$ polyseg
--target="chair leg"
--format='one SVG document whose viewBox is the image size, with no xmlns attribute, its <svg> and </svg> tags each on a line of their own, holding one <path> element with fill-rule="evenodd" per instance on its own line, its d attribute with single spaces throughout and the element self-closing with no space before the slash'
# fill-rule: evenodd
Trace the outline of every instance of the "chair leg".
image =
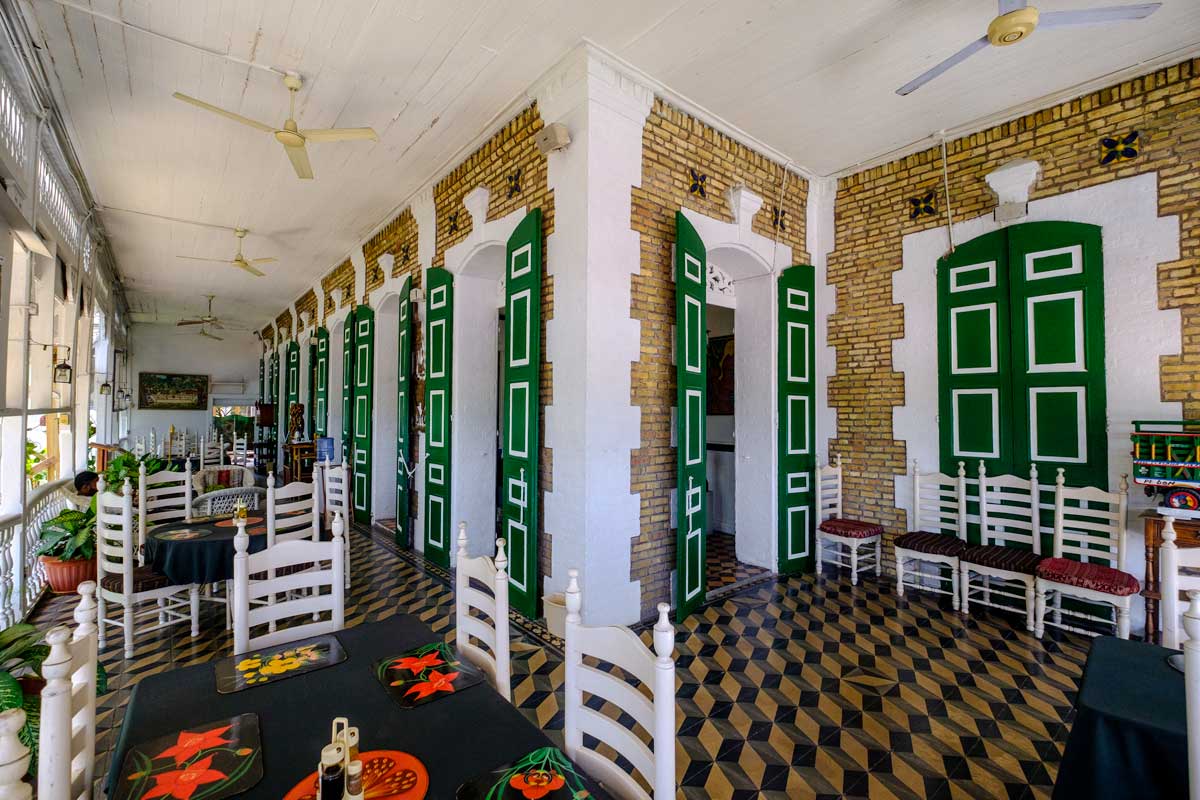
<svg viewBox="0 0 1200 800">
<path fill-rule="evenodd" d="M 1046 594 L 1047 590 L 1043 586 L 1035 585 L 1035 636 L 1040 639 L 1044 633 L 1044 624 L 1046 608 Z"/>
<path fill-rule="evenodd" d="M 905 588 L 904 558 L 901 554 L 899 550 L 894 550 L 895 556 L 897 583 L 897 597 L 903 597 Z"/>
<path fill-rule="evenodd" d="M 991 576 L 989 575 L 982 576 L 983 588 L 983 593 L 982 602 L 986 605 L 990 604 L 991 600 Z"/>
<path fill-rule="evenodd" d="M 97 600 L 97 618 L 98 640 L 98 649 L 102 651 L 106 643 L 106 624 L 105 601 L 101 592 L 97 590 L 96 594 Z"/>
<path fill-rule="evenodd" d="M 965 564 L 960 567 L 960 574 L 961 606 L 960 610 L 962 614 L 969 615 L 969 599 L 970 581 L 969 568 Z"/>
<path fill-rule="evenodd" d="M 1061 592 L 1055 592 L 1054 596 L 1053 613 L 1053 621 L 1055 625 L 1061 625 L 1062 616 L 1061 612 L 1062 600 L 1062 596 Z"/>
<path fill-rule="evenodd" d="M 1125 639 L 1129 639 L 1130 623 L 1130 611 L 1128 601 L 1128 597 L 1124 602 L 1116 605 L 1117 623 L 1117 634 L 1119 638 Z"/>
<path fill-rule="evenodd" d="M 958 567 L 951 567 L 951 573 L 950 578 L 951 586 L 952 608 L 959 611 L 962 602 L 960 596 L 960 576 Z"/>
<path fill-rule="evenodd" d="M 191 630 L 190 633 L 191 637 L 197 637 L 199 634 L 199 619 L 198 621 L 200 598 L 200 586 L 194 583 L 190 588 L 189 593 Z"/>
<path fill-rule="evenodd" d="M 1036 603 L 1035 596 L 1037 593 L 1033 580 L 1026 583 L 1026 627 L 1028 631 L 1035 631 L 1035 609 Z"/>
<path fill-rule="evenodd" d="M 124 628 L 123 632 L 124 644 L 124 655 L 126 659 L 131 659 L 134 655 L 134 611 L 133 607 L 128 600 L 124 606 L 123 618 Z"/>
<path fill-rule="evenodd" d="M 157 601 L 157 605 L 159 609 L 158 620 L 159 625 L 164 625 L 167 621 L 167 615 L 165 610 L 167 603 L 165 598 L 159 598 Z"/>
<path fill-rule="evenodd" d="M 850 553 L 851 573 L 852 585 L 857 585 L 858 581 L 859 561 L 859 548 L 857 543 L 848 546 Z"/>
<path fill-rule="evenodd" d="M 818 532 L 815 538 L 815 566 L 816 572 L 819 576 L 822 570 L 822 538 Z"/>
<path fill-rule="evenodd" d="M 875 539 L 874 549 L 875 549 L 874 573 L 877 579 L 881 574 L 881 537 Z"/>
</svg>

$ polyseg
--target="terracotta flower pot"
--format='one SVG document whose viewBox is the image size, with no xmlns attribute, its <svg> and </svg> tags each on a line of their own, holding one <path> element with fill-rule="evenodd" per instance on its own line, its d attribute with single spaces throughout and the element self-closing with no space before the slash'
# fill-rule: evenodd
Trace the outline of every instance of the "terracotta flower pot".
<svg viewBox="0 0 1200 800">
<path fill-rule="evenodd" d="M 39 560 L 45 567 L 48 583 L 52 592 L 59 594 L 76 594 L 79 584 L 85 581 L 96 579 L 96 559 L 64 561 L 52 556 L 40 556 Z"/>
</svg>

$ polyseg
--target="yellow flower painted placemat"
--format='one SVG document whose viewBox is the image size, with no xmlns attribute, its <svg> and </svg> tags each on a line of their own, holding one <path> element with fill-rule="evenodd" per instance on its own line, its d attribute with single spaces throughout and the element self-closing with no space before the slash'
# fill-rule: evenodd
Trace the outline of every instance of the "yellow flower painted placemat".
<svg viewBox="0 0 1200 800">
<path fill-rule="evenodd" d="M 289 643 L 221 660 L 214 664 L 217 692 L 223 694 L 229 694 L 331 666 L 346 660 L 346 653 L 337 637 L 332 634 Z"/>
</svg>

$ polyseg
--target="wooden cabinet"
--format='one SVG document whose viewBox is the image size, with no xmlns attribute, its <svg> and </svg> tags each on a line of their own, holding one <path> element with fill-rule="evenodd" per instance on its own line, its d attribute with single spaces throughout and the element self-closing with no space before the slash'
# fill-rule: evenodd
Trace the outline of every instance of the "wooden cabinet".
<svg viewBox="0 0 1200 800">
<path fill-rule="evenodd" d="M 1146 570 L 1144 578 L 1142 595 L 1145 599 L 1146 609 L 1146 641 L 1156 643 L 1159 639 L 1159 600 L 1161 599 L 1158 560 L 1158 551 L 1161 544 L 1164 518 L 1152 510 L 1148 510 L 1141 515 L 1144 525 L 1144 536 L 1146 551 Z M 1200 547 L 1200 520 L 1186 520 L 1177 518 L 1174 525 L 1176 533 L 1176 545 L 1183 548 Z"/>
</svg>

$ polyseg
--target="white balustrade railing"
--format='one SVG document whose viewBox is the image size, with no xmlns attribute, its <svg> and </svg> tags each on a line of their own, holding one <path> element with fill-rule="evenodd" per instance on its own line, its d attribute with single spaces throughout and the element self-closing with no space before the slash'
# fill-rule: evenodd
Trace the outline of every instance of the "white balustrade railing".
<svg viewBox="0 0 1200 800">
<path fill-rule="evenodd" d="M 16 622 L 21 612 L 21 603 L 15 588 L 15 567 L 17 562 L 15 556 L 18 541 L 20 536 L 22 521 L 22 515 L 19 513 L 0 518 L 0 629 L 8 627 Z"/>
<path fill-rule="evenodd" d="M 18 590 L 12 594 L 22 602 L 14 615 L 18 618 L 22 617 L 32 606 L 46 586 L 45 570 L 35 554 L 39 541 L 42 524 L 56 516 L 69 505 L 67 496 L 73 489 L 72 478 L 65 478 L 39 487 L 31 493 L 27 499 L 19 536 L 14 537 L 15 549 L 6 547 L 6 553 L 11 553 L 11 558 L 23 567 L 16 575 Z"/>
</svg>

